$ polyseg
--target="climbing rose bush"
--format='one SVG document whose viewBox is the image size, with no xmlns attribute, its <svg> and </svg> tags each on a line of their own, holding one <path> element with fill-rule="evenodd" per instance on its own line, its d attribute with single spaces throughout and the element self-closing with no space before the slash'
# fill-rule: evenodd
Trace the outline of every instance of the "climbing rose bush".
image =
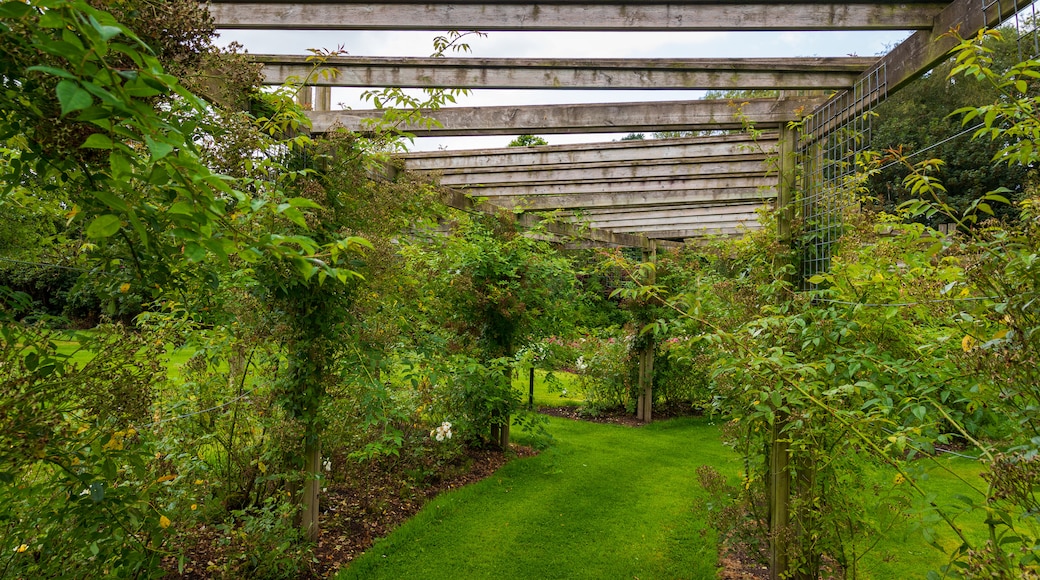
<svg viewBox="0 0 1040 580">
<path fill-rule="evenodd" d="M 446 421 L 434 429 L 430 431 L 430 436 L 438 441 L 443 441 L 452 438 L 452 429 L 451 431 L 452 424 Z"/>
</svg>

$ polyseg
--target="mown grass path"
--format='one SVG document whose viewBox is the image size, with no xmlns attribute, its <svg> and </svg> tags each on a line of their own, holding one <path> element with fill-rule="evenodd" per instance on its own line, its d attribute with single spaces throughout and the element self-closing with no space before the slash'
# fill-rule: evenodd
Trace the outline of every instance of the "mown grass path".
<svg viewBox="0 0 1040 580">
<path fill-rule="evenodd" d="M 639 428 L 552 419 L 550 429 L 557 441 L 552 448 L 535 457 L 511 462 L 489 479 L 432 501 L 416 516 L 353 563 L 337 578 L 382 578 L 405 579 L 466 578 L 526 579 L 539 578 L 684 578 L 714 578 L 717 559 L 716 539 L 696 501 L 705 496 L 697 482 L 696 467 L 708 463 L 735 478 L 739 465 L 737 456 L 721 444 L 718 431 L 707 418 L 671 420 Z"/>
</svg>

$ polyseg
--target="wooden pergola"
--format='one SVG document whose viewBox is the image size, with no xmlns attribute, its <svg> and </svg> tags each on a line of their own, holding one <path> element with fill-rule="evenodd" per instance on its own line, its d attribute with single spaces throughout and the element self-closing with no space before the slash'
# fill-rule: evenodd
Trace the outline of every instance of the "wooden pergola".
<svg viewBox="0 0 1040 580">
<path fill-rule="evenodd" d="M 417 136 L 451 136 L 678 131 L 698 131 L 706 136 L 692 138 L 404 154 L 404 169 L 427 175 L 446 189 L 449 204 L 471 208 L 474 198 L 522 213 L 521 219 L 537 221 L 536 212 L 553 211 L 575 225 L 554 224 L 551 231 L 603 244 L 641 247 L 648 256 L 659 246 L 714 234 L 735 235 L 759 227 L 755 210 L 765 204 L 781 208 L 780 236 L 787 235 L 795 185 L 808 192 L 820 187 L 821 171 L 803 171 L 805 182 L 796 185 L 795 150 L 810 151 L 891 93 L 938 64 L 957 41 L 951 30 L 966 38 L 986 27 L 998 26 L 1020 8 L 1019 2 L 956 0 L 951 2 L 779 0 L 709 2 L 705 0 L 636 0 L 523 2 L 518 0 L 458 0 L 450 2 L 268 0 L 264 2 L 213 1 L 209 5 L 219 29 L 426 31 L 801 31 L 901 30 L 911 35 L 881 58 L 576 59 L 334 57 L 324 64 L 336 73 L 310 80 L 317 87 L 311 100 L 313 131 L 364 130 L 364 119 L 382 115 L 381 111 L 330 110 L 330 87 L 495 88 L 561 90 L 773 89 L 781 96 L 740 103 L 739 119 L 734 102 L 708 100 L 604 103 L 526 106 L 450 107 L 430 113 L 441 126 L 408 128 Z M 789 454 L 781 437 L 776 437 L 770 453 L 771 528 L 782 531 L 788 524 Z M 253 55 L 271 85 L 306 76 L 311 67 L 303 55 Z M 652 354 L 642 358 L 640 417 L 650 421 Z M 781 545 L 772 548 L 774 578 L 788 569 Z M 797 136 L 787 125 L 808 116 L 807 132 Z M 739 131 L 747 122 L 763 133 L 756 141 Z M 799 208 L 809 217 L 811 202 Z"/>
<path fill-rule="evenodd" d="M 417 136 L 444 136 L 695 131 L 715 136 L 668 140 L 410 154 L 402 155 L 405 170 L 428 174 L 441 184 L 498 207 L 535 212 L 559 210 L 564 219 L 599 230 L 597 243 L 654 247 L 653 242 L 679 241 L 711 235 L 736 235 L 759 226 L 754 209 L 765 204 L 787 206 L 786 193 L 795 186 L 781 174 L 783 159 L 796 144 L 787 124 L 828 110 L 828 103 L 841 103 L 840 114 L 827 117 L 833 130 L 868 106 L 856 98 L 857 88 L 870 79 L 881 98 L 935 65 L 955 42 L 947 33 L 955 29 L 964 37 L 1013 15 L 1015 5 L 965 0 L 934 2 L 779 0 L 708 2 L 703 0 L 590 2 L 563 0 L 539 3 L 504 0 L 440 2 L 270 1 L 262 2 L 210 2 L 210 9 L 220 29 L 288 30 L 662 31 L 801 31 L 906 30 L 914 33 L 884 57 L 669 59 L 585 59 L 332 57 L 322 65 L 334 73 L 310 79 L 316 89 L 311 116 L 315 133 L 337 128 L 364 130 L 364 119 L 381 115 L 381 111 L 330 111 L 330 87 L 470 88 L 572 90 L 767 89 L 781 91 L 778 99 L 753 99 L 740 103 L 740 118 L 733 102 L 707 100 L 445 108 L 431 113 L 440 126 L 406 128 Z M 253 55 L 269 84 L 307 77 L 312 67 L 305 55 Z M 749 122 L 767 135 L 756 142 L 730 133 Z"/>
</svg>

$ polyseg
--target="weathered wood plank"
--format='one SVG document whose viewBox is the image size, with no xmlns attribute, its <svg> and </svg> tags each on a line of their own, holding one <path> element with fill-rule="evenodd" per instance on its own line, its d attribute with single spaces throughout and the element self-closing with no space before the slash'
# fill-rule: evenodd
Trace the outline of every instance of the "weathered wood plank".
<svg viewBox="0 0 1040 580">
<path fill-rule="evenodd" d="M 646 237 L 653 239 L 678 240 L 694 240 L 706 238 L 710 236 L 721 237 L 739 237 L 750 231 L 761 229 L 761 225 L 756 222 L 750 222 L 745 224 L 733 225 L 727 227 L 723 226 L 706 228 L 688 228 L 645 232 Z"/>
<path fill-rule="evenodd" d="M 705 175 L 683 175 L 675 177 L 621 179 L 600 181 L 580 180 L 554 180 L 548 183 L 506 183 L 491 185 L 473 185 L 462 188 L 476 195 L 492 197 L 525 195 L 530 196 L 563 194 L 568 192 L 589 193 L 606 192 L 610 193 L 627 192 L 640 192 L 659 189 L 695 189 L 742 188 L 763 186 L 774 187 L 777 181 L 774 175 L 763 172 L 751 172 Z"/>
<path fill-rule="evenodd" d="M 743 128 L 743 121 L 736 115 L 739 103 L 723 100 L 696 100 L 625 103 L 485 107 L 452 107 L 430 112 L 428 116 L 438 121 L 441 127 L 404 127 L 417 136 L 453 136 L 588 133 L 610 133 L 666 131 L 732 130 Z M 745 119 L 760 129 L 775 129 L 786 123 L 798 120 L 822 99 L 811 97 L 793 97 L 782 99 L 750 99 L 743 103 L 741 111 Z M 341 127 L 350 131 L 365 131 L 369 129 L 362 120 L 382 116 L 382 111 L 311 111 L 307 113 L 312 122 L 312 132 L 322 133 Z"/>
<path fill-rule="evenodd" d="M 739 202 L 764 202 L 776 197 L 775 193 L 764 187 L 733 187 L 669 188 L 620 191 L 581 191 L 581 187 L 568 188 L 565 193 L 535 196 L 482 196 L 479 191 L 471 190 L 467 192 L 478 198 L 486 197 L 490 202 L 506 208 L 519 208 L 529 211 L 548 211 L 558 209 L 631 208 L 642 206 L 660 206 L 666 204 L 696 204 L 709 205 Z"/>
<path fill-rule="evenodd" d="M 263 63 L 264 83 L 279 85 L 291 80 L 317 86 L 362 87 L 530 89 L 634 89 L 657 90 L 696 89 L 830 89 L 850 87 L 859 75 L 876 62 L 877 58 L 842 57 L 834 58 L 688 59 L 553 59 L 334 57 L 321 61 L 321 74 L 316 74 L 316 63 L 306 56 L 250 55 L 252 61 Z"/>
<path fill-rule="evenodd" d="M 765 205 L 773 205 L 769 202 L 757 201 L 753 203 L 714 204 L 709 206 L 701 205 L 679 204 L 664 206 L 625 207 L 572 210 L 559 213 L 568 219 L 583 220 L 606 224 L 620 221 L 702 216 L 710 215 L 752 214 L 757 210 Z"/>
<path fill-rule="evenodd" d="M 710 159 L 697 163 L 685 163 L 673 160 L 572 168 L 568 167 L 544 169 L 535 166 L 526 170 L 502 171 L 480 171 L 446 172 L 437 179 L 441 185 L 457 186 L 493 187 L 497 185 L 528 185 L 566 182 L 570 183 L 675 178 L 688 178 L 725 175 L 752 174 L 765 174 L 768 170 L 762 157 L 758 156 L 732 157 Z"/>
<path fill-rule="evenodd" d="M 604 230 L 557 222 L 553 223 L 547 222 L 538 216 L 531 214 L 512 215 L 521 226 L 540 228 L 562 241 L 577 240 L 610 246 L 621 247 L 649 247 L 648 239 L 644 236 L 630 233 L 616 233 Z M 469 197 L 459 191 L 448 188 L 444 188 L 442 192 L 442 201 L 450 207 L 466 211 L 478 211 L 494 214 L 500 213 L 503 209 L 492 204 L 475 202 Z"/>
<path fill-rule="evenodd" d="M 679 214 L 658 218 L 635 218 L 624 220 L 583 220 L 579 218 L 573 219 L 574 223 L 585 224 L 591 227 L 618 232 L 634 232 L 651 231 L 655 228 L 660 229 L 673 229 L 680 226 L 698 226 L 713 225 L 721 223 L 733 224 L 757 221 L 759 216 L 754 211 L 736 214 L 720 214 L 708 213 L 704 215 L 693 216 Z"/>
<path fill-rule="evenodd" d="M 944 60 L 949 50 L 955 46 L 958 40 L 948 33 L 955 30 L 963 37 L 971 37 L 984 28 L 997 26 L 1016 12 L 1024 4 L 1016 2 L 999 2 L 981 3 L 977 0 L 955 0 L 945 7 L 935 18 L 931 27 L 913 34 L 887 54 L 883 58 L 889 90 L 893 91 L 932 68 L 936 64 Z M 990 9 L 983 11 L 983 4 L 988 4 Z"/>
<path fill-rule="evenodd" d="M 493 149 L 418 152 L 403 154 L 399 156 L 407 170 L 420 172 L 427 171 L 441 171 L 448 168 L 463 169 L 528 166 L 550 167 L 599 163 L 617 163 L 663 159 L 711 157 L 761 151 L 771 155 L 776 149 L 777 133 L 764 134 L 755 139 L 744 133 L 676 139 L 655 139 L 541 146 L 520 148 L 512 147 Z"/>
<path fill-rule="evenodd" d="M 564 31 L 596 30 L 609 31 L 716 31 L 739 30 L 777 31 L 788 30 L 913 30 L 930 28 L 933 17 L 945 6 L 940 3 L 883 4 L 734 2 L 722 3 L 644 2 L 636 3 L 484 3 L 476 4 L 445 2 L 431 3 L 263 3 L 259 2 L 235 3 L 213 2 L 208 5 L 218 28 L 230 29 L 367 30 L 469 30 L 494 31 L 525 30 Z"/>
<path fill-rule="evenodd" d="M 713 219 L 707 218 L 702 221 L 687 222 L 681 221 L 674 223 L 644 223 L 634 226 L 613 226 L 609 228 L 602 228 L 602 230 L 616 234 L 633 234 L 637 233 L 649 236 L 657 232 L 669 232 L 677 230 L 705 230 L 703 231 L 736 229 L 743 226 L 756 229 L 760 227 L 757 216 L 752 216 L 746 219 Z"/>
</svg>

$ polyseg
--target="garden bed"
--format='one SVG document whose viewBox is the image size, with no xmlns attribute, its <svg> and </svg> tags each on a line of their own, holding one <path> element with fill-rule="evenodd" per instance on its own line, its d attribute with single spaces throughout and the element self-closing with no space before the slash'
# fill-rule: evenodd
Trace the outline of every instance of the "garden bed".
<svg viewBox="0 0 1040 580">
<path fill-rule="evenodd" d="M 314 559 L 310 569 L 310 578 L 328 578 L 370 547 L 376 539 L 386 536 L 421 509 L 428 501 L 437 495 L 485 479 L 511 459 L 536 455 L 537 451 L 529 447 L 513 445 L 508 452 L 478 449 L 468 450 L 454 473 L 448 477 L 423 483 L 409 480 L 401 473 L 370 469 L 358 464 L 344 480 L 330 482 L 321 498 L 322 519 L 320 536 L 313 554 Z M 165 562 L 169 578 L 201 579 L 214 577 L 228 568 L 229 559 L 239 556 L 222 544 L 223 531 L 214 526 L 207 526 L 188 532 L 187 563 L 182 574 L 176 574 L 177 562 L 172 557 Z"/>
</svg>

